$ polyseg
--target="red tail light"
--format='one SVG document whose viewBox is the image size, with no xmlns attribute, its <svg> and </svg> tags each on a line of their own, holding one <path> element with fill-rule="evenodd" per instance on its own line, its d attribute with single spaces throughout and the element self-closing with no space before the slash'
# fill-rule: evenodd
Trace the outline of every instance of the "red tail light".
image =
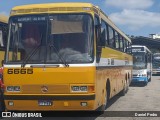
<svg viewBox="0 0 160 120">
<path fill-rule="evenodd" d="M 3 91 L 4 89 L 4 85 L 2 79 L 0 79 L 0 87 Z"/>
</svg>

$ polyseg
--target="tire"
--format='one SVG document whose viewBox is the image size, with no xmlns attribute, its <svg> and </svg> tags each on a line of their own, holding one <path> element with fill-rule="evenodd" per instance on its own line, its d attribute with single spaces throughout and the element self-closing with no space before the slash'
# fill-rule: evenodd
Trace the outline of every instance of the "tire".
<svg viewBox="0 0 160 120">
<path fill-rule="evenodd" d="M 148 82 L 147 80 L 145 83 L 144 81 L 144 86 L 147 86 Z"/>
<path fill-rule="evenodd" d="M 150 78 L 149 78 L 148 82 L 151 82 L 152 76 L 152 74 L 150 74 Z"/>
<path fill-rule="evenodd" d="M 126 79 L 124 82 L 124 87 L 122 91 L 120 92 L 120 96 L 125 96 L 125 95 L 127 92 L 129 88 L 129 85 Z"/>
</svg>

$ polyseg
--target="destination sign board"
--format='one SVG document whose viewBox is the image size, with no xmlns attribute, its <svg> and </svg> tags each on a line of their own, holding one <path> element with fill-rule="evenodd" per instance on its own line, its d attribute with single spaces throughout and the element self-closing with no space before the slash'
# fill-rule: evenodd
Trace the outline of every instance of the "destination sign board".
<svg viewBox="0 0 160 120">
<path fill-rule="evenodd" d="M 22 17 L 15 17 L 13 21 L 18 22 L 35 22 L 42 21 L 46 21 L 46 17 L 44 16 L 24 16 Z"/>
<path fill-rule="evenodd" d="M 144 48 L 142 47 L 132 47 L 132 52 L 144 52 Z"/>
</svg>

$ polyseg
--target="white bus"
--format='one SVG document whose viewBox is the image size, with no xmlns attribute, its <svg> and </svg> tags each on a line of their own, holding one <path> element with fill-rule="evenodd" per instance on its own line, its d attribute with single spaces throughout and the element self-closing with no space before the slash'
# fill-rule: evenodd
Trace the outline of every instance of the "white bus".
<svg viewBox="0 0 160 120">
<path fill-rule="evenodd" d="M 153 56 L 153 60 L 152 65 L 153 63 L 152 75 L 160 75 L 160 53 L 154 53 Z"/>
<path fill-rule="evenodd" d="M 152 71 L 152 54 L 150 50 L 145 46 L 136 45 L 132 45 L 132 49 L 133 61 L 133 72 L 132 83 L 144 83 L 142 84 L 147 85 L 148 82 L 151 81 Z"/>
</svg>

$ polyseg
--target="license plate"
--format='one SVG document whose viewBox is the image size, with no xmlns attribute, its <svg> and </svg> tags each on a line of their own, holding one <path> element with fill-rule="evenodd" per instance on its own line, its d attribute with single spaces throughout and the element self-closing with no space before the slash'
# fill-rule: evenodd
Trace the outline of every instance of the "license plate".
<svg viewBox="0 0 160 120">
<path fill-rule="evenodd" d="M 145 81 L 143 80 L 138 80 L 141 81 Z"/>
<path fill-rule="evenodd" d="M 52 104 L 52 101 L 44 100 L 40 100 L 42 101 L 38 101 L 38 105 L 41 106 L 52 106 L 53 102 Z"/>
</svg>

